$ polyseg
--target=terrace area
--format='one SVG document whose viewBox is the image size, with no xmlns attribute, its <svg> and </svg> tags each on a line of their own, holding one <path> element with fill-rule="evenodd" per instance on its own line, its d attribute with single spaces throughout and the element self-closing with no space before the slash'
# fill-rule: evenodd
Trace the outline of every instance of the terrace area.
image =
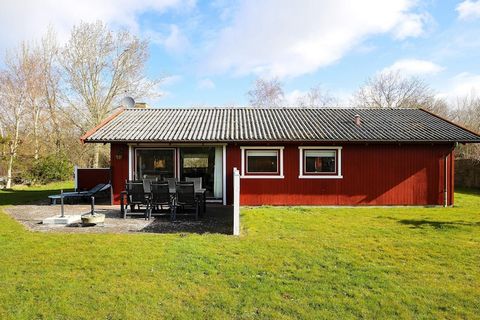
<svg viewBox="0 0 480 320">
<path fill-rule="evenodd" d="M 105 223 L 98 225 L 86 227 L 78 223 L 67 225 L 42 224 L 42 220 L 60 213 L 60 205 L 48 205 L 45 201 L 33 204 L 23 204 L 6 208 L 5 212 L 13 218 L 25 226 L 30 231 L 71 233 L 183 233 L 195 233 L 200 234 L 207 233 L 232 234 L 233 220 L 232 207 L 213 204 L 208 204 L 206 212 L 198 221 L 194 220 L 189 217 L 180 218 L 173 222 L 166 216 L 159 216 L 155 217 L 150 220 L 146 220 L 142 217 L 129 217 L 123 220 L 119 205 L 112 206 L 110 205 L 98 205 L 95 209 L 97 213 L 105 214 Z M 65 205 L 65 214 L 82 214 L 90 212 L 90 204 L 78 204 L 76 205 Z"/>
</svg>

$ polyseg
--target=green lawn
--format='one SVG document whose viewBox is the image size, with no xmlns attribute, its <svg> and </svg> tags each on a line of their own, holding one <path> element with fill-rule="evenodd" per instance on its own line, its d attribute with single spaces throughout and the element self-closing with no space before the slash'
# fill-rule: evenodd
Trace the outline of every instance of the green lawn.
<svg viewBox="0 0 480 320">
<path fill-rule="evenodd" d="M 480 318 L 480 195 L 466 191 L 456 194 L 457 208 L 283 208 L 266 207 L 242 209 L 242 238 L 224 235 L 170 234 L 93 235 L 85 234 L 46 234 L 29 232 L 5 214 L 0 212 L 0 318 L 110 319 L 131 318 L 208 318 L 213 319 L 242 318 L 336 318 L 340 319 L 357 318 L 379 319 L 384 318 Z M 41 198 L 52 192 L 47 190 L 70 186 L 57 184 L 48 188 L 28 189 L 7 193 L 0 191 L 0 203 L 4 205 L 23 203 L 28 199 Z"/>
</svg>

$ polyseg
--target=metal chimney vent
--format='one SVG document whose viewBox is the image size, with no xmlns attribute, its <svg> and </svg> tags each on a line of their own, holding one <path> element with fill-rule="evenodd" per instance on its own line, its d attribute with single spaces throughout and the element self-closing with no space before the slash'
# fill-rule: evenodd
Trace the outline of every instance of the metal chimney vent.
<svg viewBox="0 0 480 320">
<path fill-rule="evenodd" d="M 360 115 L 356 114 L 354 117 L 354 121 L 356 126 L 361 126 L 361 119 Z"/>
</svg>

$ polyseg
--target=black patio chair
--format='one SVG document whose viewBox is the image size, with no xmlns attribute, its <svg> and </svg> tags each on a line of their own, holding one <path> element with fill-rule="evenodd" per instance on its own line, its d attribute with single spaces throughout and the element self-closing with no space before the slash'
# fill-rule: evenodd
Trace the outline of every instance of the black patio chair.
<svg viewBox="0 0 480 320">
<path fill-rule="evenodd" d="M 170 211 L 169 214 L 172 214 L 173 208 L 173 201 L 172 196 L 169 191 L 169 186 L 167 182 L 152 182 L 150 185 L 150 192 L 151 190 L 150 199 L 148 217 L 149 220 L 152 215 L 153 209 L 158 209 L 160 214 L 161 214 L 164 206 L 169 208 Z"/>
<path fill-rule="evenodd" d="M 126 186 L 126 191 L 122 192 L 121 199 L 121 210 L 123 214 L 123 218 L 125 219 L 127 215 L 136 215 L 141 214 L 142 206 L 144 207 L 144 216 L 146 220 L 148 218 L 149 202 L 149 198 L 144 190 L 143 182 L 141 181 L 131 182 L 127 181 Z M 137 206 L 138 210 L 135 210 L 135 206 Z M 128 207 L 131 207 L 129 212 Z"/>
<path fill-rule="evenodd" d="M 150 187 L 151 183 L 157 182 L 158 180 L 158 178 L 156 177 L 147 177 L 149 178 L 145 178 L 141 181 L 143 181 L 144 190 L 146 193 L 150 193 L 151 192 Z"/>
<path fill-rule="evenodd" d="M 176 195 L 175 199 L 173 212 L 172 216 L 172 220 L 176 219 L 177 210 L 179 206 L 185 213 L 185 209 L 190 208 L 195 209 L 195 219 L 198 220 L 199 210 L 200 203 L 198 199 L 195 194 L 195 190 L 193 182 L 178 182 L 176 186 Z"/>
<path fill-rule="evenodd" d="M 175 190 L 176 188 L 177 178 L 165 178 L 164 181 L 166 181 L 168 183 L 169 187 L 171 190 Z"/>
</svg>

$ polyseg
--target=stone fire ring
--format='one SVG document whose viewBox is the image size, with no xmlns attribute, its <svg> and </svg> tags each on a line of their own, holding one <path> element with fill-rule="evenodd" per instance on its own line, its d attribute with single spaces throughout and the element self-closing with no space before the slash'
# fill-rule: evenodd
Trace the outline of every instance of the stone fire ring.
<svg viewBox="0 0 480 320">
<path fill-rule="evenodd" d="M 97 214 L 93 215 L 90 213 L 89 213 L 81 216 L 82 224 L 89 225 L 99 224 L 104 223 L 105 219 L 105 214 L 95 213 Z"/>
</svg>

